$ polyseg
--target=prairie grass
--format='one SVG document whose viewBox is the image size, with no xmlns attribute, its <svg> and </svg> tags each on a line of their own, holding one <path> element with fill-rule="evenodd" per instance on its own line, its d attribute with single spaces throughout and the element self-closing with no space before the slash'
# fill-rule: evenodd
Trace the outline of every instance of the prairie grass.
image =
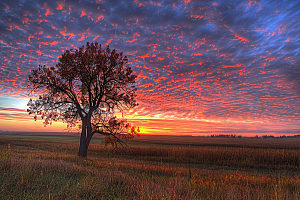
<svg viewBox="0 0 300 200">
<path fill-rule="evenodd" d="M 244 148 L 189 148 L 147 147 L 134 147 L 123 149 L 112 150 L 112 148 L 101 145 L 90 145 L 88 159 L 77 157 L 78 144 L 70 143 L 27 140 L 18 140 L 0 139 L 0 199 L 296 199 L 300 199 L 299 150 L 295 149 L 266 149 Z M 202 168 L 206 163 L 208 167 Z M 266 168 L 268 173 L 264 172 Z"/>
<path fill-rule="evenodd" d="M 158 161 L 183 163 L 198 164 L 209 164 L 222 166 L 254 168 L 277 169 L 299 170 L 300 162 L 300 150 L 292 149 L 266 149 L 258 148 L 260 149 L 250 148 L 211 148 L 207 147 L 203 148 L 187 148 L 185 147 L 181 148 L 173 147 L 175 148 L 161 147 L 130 147 L 132 148 L 121 149 L 117 149 L 114 154 L 149 160 Z"/>
</svg>

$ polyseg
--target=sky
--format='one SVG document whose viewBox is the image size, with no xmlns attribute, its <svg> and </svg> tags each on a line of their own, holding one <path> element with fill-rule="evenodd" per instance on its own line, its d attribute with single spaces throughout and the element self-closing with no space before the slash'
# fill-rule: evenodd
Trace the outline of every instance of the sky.
<svg viewBox="0 0 300 200">
<path fill-rule="evenodd" d="M 80 47 L 89 42 L 97 42 L 123 53 L 129 58 L 129 63 L 137 77 L 137 101 L 140 105 L 126 115 L 130 122 L 140 127 L 141 133 L 151 134 L 199 135 L 224 134 L 233 134 L 249 136 L 256 135 L 300 134 L 300 0 L 234 0 L 230 1 L 190 0 L 145 1 L 141 0 L 128 1 L 116 0 L 78 1 L 2 0 L 0 7 L 0 131 L 64 131 L 67 125 L 57 121 L 50 126 L 44 127 L 41 120 L 34 121 L 26 112 L 26 105 L 30 98 L 27 77 L 31 69 L 37 69 L 39 64 L 53 67 L 65 50 Z"/>
</svg>

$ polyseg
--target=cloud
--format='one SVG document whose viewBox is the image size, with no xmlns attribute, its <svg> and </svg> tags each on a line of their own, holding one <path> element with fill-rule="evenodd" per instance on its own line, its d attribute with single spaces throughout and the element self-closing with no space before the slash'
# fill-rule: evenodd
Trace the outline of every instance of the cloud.
<svg viewBox="0 0 300 200">
<path fill-rule="evenodd" d="M 283 126 L 285 122 L 299 127 L 300 113 L 299 48 L 299 1 L 228 1 L 147 1 L 137 0 L 132 2 L 124 1 L 84 1 L 76 2 L 68 0 L 64 1 L 6 1 L 0 3 L 1 12 L 0 17 L 0 94 L 4 97 L 14 95 L 18 97 L 27 97 L 28 91 L 26 81 L 28 73 L 40 64 L 50 66 L 55 65 L 60 55 L 67 49 L 78 47 L 90 42 L 97 41 L 123 52 L 129 57 L 130 63 L 138 77 L 138 101 L 140 105 L 136 110 L 139 116 L 147 115 L 200 120 L 205 119 L 217 120 L 262 121 L 269 123 L 269 130 L 277 122 Z M 243 125 L 233 124 L 239 130 L 243 130 Z"/>
</svg>

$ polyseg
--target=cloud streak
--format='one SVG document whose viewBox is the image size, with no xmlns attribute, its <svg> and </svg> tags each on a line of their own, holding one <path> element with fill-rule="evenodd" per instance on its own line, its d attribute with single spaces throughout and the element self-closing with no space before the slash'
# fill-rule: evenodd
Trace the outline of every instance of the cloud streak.
<svg viewBox="0 0 300 200">
<path fill-rule="evenodd" d="M 165 120 L 165 124 L 156 124 L 163 131 L 163 126 L 170 126 L 170 119 L 192 122 L 205 132 L 213 131 L 244 132 L 245 122 L 250 125 L 246 132 L 296 132 L 300 130 L 299 120 L 300 96 L 300 71 L 299 62 L 300 42 L 299 1 L 254 1 L 250 0 L 238 1 L 150 1 L 136 0 L 131 2 L 125 1 L 83 1 L 77 2 L 67 0 L 63 1 L 5 1 L 0 3 L 0 60 L 0 96 L 25 97 L 28 93 L 26 86 L 26 75 L 39 64 L 54 65 L 64 50 L 84 45 L 88 41 L 97 41 L 103 44 L 124 52 L 138 77 L 138 101 L 140 106 L 129 114 L 139 118 L 147 117 L 154 119 L 158 117 Z M 219 128 L 204 125 L 212 121 L 218 122 Z M 198 132 L 192 128 L 186 128 L 184 132 Z"/>
</svg>

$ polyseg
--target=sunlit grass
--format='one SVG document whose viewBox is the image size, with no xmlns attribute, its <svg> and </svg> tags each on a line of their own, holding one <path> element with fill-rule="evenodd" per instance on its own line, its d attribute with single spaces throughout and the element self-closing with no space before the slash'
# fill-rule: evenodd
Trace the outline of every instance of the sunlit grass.
<svg viewBox="0 0 300 200">
<path fill-rule="evenodd" d="M 88 159 L 76 157 L 78 145 L 73 143 L 0 139 L 0 199 L 140 199 L 278 199 L 300 199 L 299 150 L 280 149 L 282 150 L 268 149 L 226 148 L 169 148 L 137 147 L 112 151 L 112 148 L 101 145 L 91 145 Z"/>
<path fill-rule="evenodd" d="M 153 147 L 134 147 L 125 149 L 119 149 L 114 152 L 118 155 L 121 155 L 135 157 L 142 159 L 157 161 L 162 160 L 162 161 L 182 163 L 203 164 L 208 164 L 224 166 L 237 167 L 255 168 L 276 169 L 288 169 L 299 170 L 300 162 L 300 150 L 292 149 L 269 149 L 241 148 L 208 148 L 210 147 L 202 148 L 183 148 Z"/>
</svg>

